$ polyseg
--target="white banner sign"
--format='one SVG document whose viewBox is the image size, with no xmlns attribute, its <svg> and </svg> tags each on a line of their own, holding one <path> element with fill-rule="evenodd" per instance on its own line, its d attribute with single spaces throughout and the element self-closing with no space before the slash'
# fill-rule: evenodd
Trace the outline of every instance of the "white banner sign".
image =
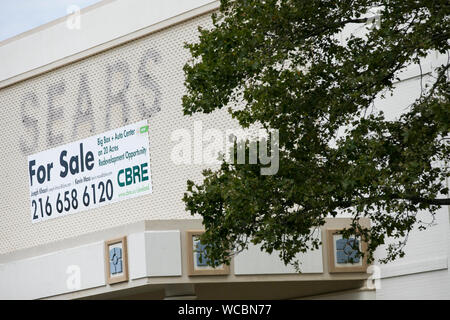
<svg viewBox="0 0 450 320">
<path fill-rule="evenodd" d="M 148 125 L 146 120 L 82 140 L 32 155 L 28 157 L 28 164 L 30 191 L 31 218 L 33 223 L 59 217 L 135 197 L 151 193 L 152 189 L 150 167 L 149 152 Z"/>
</svg>

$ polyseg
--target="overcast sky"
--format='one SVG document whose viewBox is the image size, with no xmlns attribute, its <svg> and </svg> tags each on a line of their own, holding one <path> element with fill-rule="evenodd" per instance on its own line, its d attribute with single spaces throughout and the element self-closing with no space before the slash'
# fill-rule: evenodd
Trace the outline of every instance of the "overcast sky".
<svg viewBox="0 0 450 320">
<path fill-rule="evenodd" d="M 71 5 L 75 5 L 81 8 L 88 6 L 100 1 L 101 0 L 0 0 L 0 41 L 7 39 L 16 35 L 34 28 L 68 14 L 67 10 Z"/>
</svg>

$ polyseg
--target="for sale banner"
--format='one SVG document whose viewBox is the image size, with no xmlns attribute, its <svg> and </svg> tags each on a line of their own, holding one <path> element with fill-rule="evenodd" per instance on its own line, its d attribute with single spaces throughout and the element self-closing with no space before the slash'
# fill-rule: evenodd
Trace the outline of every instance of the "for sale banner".
<svg viewBox="0 0 450 320">
<path fill-rule="evenodd" d="M 34 223 L 90 209 L 147 194 L 152 193 L 149 150 L 148 127 L 147 120 L 116 129 L 91 137 L 32 155 L 28 157 L 28 165 L 30 193 L 31 218 Z"/>
</svg>

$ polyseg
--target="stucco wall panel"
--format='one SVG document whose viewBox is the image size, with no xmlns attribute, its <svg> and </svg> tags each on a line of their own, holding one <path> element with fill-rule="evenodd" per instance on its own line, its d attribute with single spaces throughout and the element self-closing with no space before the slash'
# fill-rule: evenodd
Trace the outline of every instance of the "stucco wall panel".
<svg viewBox="0 0 450 320">
<path fill-rule="evenodd" d="M 201 180 L 201 171 L 206 165 L 177 165 L 172 162 L 170 155 L 177 141 L 171 142 L 171 135 L 175 129 L 188 129 L 193 140 L 193 121 L 202 121 L 203 132 L 210 128 L 220 129 L 224 133 L 238 124 L 223 110 L 209 115 L 182 116 L 181 98 L 185 92 L 183 66 L 189 59 L 189 51 L 183 47 L 185 42 L 195 41 L 198 36 L 197 26 L 210 26 L 210 15 L 204 15 L 82 60 L 0 90 L 0 103 L 4 111 L 0 116 L 0 132 L 1 138 L 0 173 L 4 186 L 0 195 L 0 254 L 143 220 L 160 219 L 179 219 L 190 218 L 181 199 L 186 189 L 186 179 Z M 153 194 L 33 225 L 30 218 L 28 170 L 27 156 L 60 145 L 81 139 L 132 123 L 148 118 L 149 126 L 150 155 L 153 189 Z"/>
</svg>

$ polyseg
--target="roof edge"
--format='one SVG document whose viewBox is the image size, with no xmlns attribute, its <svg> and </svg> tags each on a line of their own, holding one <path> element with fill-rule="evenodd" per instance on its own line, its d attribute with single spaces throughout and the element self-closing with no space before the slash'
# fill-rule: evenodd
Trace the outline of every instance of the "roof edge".
<svg viewBox="0 0 450 320">
<path fill-rule="evenodd" d="M 175 25 L 205 14 L 209 13 L 218 9 L 220 5 L 220 1 L 213 1 L 209 3 L 163 20 L 105 42 L 89 48 L 56 60 L 51 62 L 18 74 L 0 81 L 0 90 L 17 83 L 37 76 L 91 56 L 108 50 L 126 43 L 140 38 L 161 30 Z M 101 4 L 104 5 L 118 0 L 106 0 L 96 4 Z M 96 8 L 95 5 L 86 8 L 89 11 Z M 58 23 L 57 20 L 49 23 Z"/>
</svg>

